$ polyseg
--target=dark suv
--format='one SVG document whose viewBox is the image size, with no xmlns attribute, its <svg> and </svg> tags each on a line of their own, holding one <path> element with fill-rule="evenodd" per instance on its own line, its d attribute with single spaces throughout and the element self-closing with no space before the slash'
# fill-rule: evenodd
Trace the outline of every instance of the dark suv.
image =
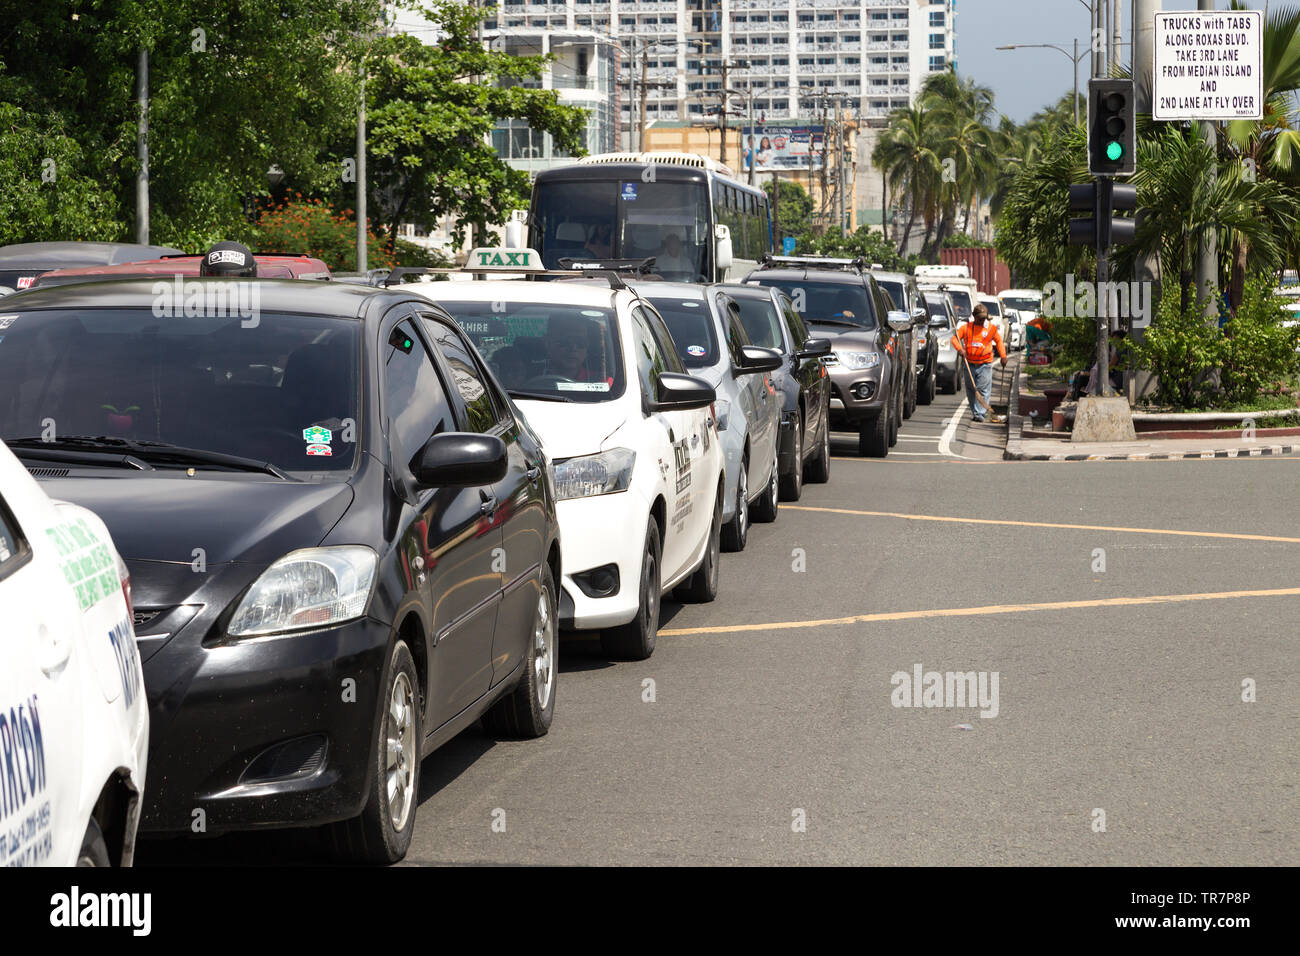
<svg viewBox="0 0 1300 956">
<path fill-rule="evenodd" d="M 832 427 L 859 432 L 859 454 L 884 458 L 896 441 L 904 409 L 908 356 L 904 354 L 903 334 L 909 331 L 913 320 L 907 313 L 894 311 L 892 302 L 870 273 L 868 263 L 858 259 L 771 256 L 761 259 L 759 268 L 747 276 L 744 282 L 781 288 L 814 334 L 831 339 L 832 353 L 823 359 L 832 383 L 830 415 Z"/>
</svg>

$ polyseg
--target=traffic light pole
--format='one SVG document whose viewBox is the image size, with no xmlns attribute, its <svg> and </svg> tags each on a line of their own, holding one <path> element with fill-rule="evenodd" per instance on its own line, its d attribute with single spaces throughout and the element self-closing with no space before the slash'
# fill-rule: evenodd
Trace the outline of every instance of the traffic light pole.
<svg viewBox="0 0 1300 956">
<path fill-rule="evenodd" d="M 1096 179 L 1096 210 L 1095 214 L 1097 245 L 1096 285 L 1097 325 L 1097 374 L 1095 394 L 1099 396 L 1109 395 L 1109 318 L 1107 311 L 1109 281 L 1110 275 L 1109 250 L 1111 241 L 1113 178 L 1103 176 Z"/>
</svg>

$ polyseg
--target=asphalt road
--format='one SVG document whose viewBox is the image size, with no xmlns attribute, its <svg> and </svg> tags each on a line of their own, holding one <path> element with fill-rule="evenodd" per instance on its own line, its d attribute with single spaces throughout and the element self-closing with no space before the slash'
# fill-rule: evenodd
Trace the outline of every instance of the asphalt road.
<svg viewBox="0 0 1300 956">
<path fill-rule="evenodd" d="M 406 864 L 1037 864 L 1296 865 L 1296 731 L 1300 700 L 1294 617 L 1300 605 L 1300 459 L 1047 463 L 1001 462 L 1002 427 L 950 425 L 959 400 L 943 395 L 902 427 L 897 451 L 884 460 L 858 459 L 852 436 L 837 436 L 830 484 L 807 486 L 797 507 L 784 503 L 776 524 L 754 526 L 745 553 L 724 556 L 720 598 L 710 605 L 666 605 L 658 649 L 647 663 L 610 663 L 589 643 L 564 644 L 554 727 L 541 741 L 502 742 L 470 729 L 424 762 L 417 830 Z M 144 844 L 138 863 L 316 862 L 308 835 L 257 835 Z M 989 706 L 997 672 L 996 716 L 981 717 L 979 708 L 894 706 L 918 664 L 923 672 L 984 672 Z M 1257 700 L 1242 701 L 1246 680 L 1255 681 Z"/>
</svg>

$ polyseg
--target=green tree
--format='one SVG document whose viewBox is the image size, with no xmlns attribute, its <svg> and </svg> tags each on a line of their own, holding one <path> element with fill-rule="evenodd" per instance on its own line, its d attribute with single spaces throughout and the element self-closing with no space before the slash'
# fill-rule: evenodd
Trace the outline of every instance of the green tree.
<svg viewBox="0 0 1300 956">
<path fill-rule="evenodd" d="M 779 183 L 779 190 L 777 194 L 778 237 L 785 236 L 805 237 L 810 233 L 809 220 L 813 207 L 813 200 L 809 193 L 798 183 L 779 179 L 769 180 L 760 186 L 767 194 L 770 205 L 773 198 L 773 182 Z"/>
<path fill-rule="evenodd" d="M 892 242 L 886 239 L 881 232 L 872 229 L 868 226 L 861 226 L 847 237 L 832 231 L 810 241 L 808 251 L 821 255 L 850 258 L 861 258 L 870 263 L 878 263 L 888 270 L 898 270 L 902 261 Z"/>
<path fill-rule="evenodd" d="M 449 213 L 462 213 L 461 220 L 479 226 L 504 223 L 512 210 L 529 205 L 529 176 L 500 160 L 489 139 L 498 119 L 524 119 L 532 129 L 551 134 L 558 152 L 579 155 L 584 143 L 586 111 L 559 103 L 556 91 L 526 88 L 521 82 L 540 77 L 546 61 L 543 57 L 520 57 L 484 48 L 477 35 L 483 10 L 450 0 L 430 0 L 423 12 L 441 35 L 438 45 L 425 45 L 409 34 L 378 40 L 368 61 L 367 104 L 371 155 L 372 195 L 391 242 L 395 240 L 397 223 L 407 220 L 433 221 Z"/>
</svg>

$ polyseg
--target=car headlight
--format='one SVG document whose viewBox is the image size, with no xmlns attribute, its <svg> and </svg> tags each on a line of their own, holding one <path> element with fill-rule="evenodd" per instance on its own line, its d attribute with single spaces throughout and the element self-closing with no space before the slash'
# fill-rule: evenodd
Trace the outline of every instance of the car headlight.
<svg viewBox="0 0 1300 956">
<path fill-rule="evenodd" d="M 727 430 L 729 419 L 730 401 L 718 399 L 714 404 L 715 410 L 715 419 L 718 431 Z"/>
<path fill-rule="evenodd" d="M 874 368 L 880 364 L 880 354 L 876 352 L 842 352 L 836 351 L 835 354 L 841 363 L 850 369 L 859 370 Z"/>
<path fill-rule="evenodd" d="M 326 627 L 358 618 L 364 613 L 376 572 L 377 555 L 369 546 L 349 545 L 304 549 L 289 553 L 267 568 L 249 590 L 234 613 L 227 630 L 231 636 L 257 636 L 302 629 Z"/>
<path fill-rule="evenodd" d="M 636 455 L 634 451 L 626 448 L 615 448 L 596 454 L 566 459 L 555 464 L 556 495 L 559 500 L 602 495 L 626 491 L 629 486 Z"/>
</svg>

